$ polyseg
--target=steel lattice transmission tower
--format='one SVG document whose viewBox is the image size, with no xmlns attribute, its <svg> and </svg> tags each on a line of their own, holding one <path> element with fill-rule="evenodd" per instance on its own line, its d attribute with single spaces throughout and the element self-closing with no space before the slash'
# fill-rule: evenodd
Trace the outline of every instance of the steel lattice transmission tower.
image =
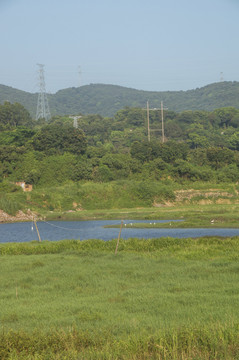
<svg viewBox="0 0 239 360">
<path fill-rule="evenodd" d="M 44 69 L 44 65 L 42 64 L 37 64 L 39 68 L 38 73 L 39 71 L 39 88 L 38 99 L 36 116 L 36 120 L 43 118 L 47 121 L 51 118 L 51 116 L 48 101 L 45 86 Z"/>
</svg>

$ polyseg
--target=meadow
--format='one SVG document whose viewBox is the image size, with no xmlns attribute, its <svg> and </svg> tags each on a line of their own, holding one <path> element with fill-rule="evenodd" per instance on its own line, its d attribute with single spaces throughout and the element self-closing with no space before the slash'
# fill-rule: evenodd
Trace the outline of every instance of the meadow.
<svg viewBox="0 0 239 360">
<path fill-rule="evenodd" d="M 239 237 L 227 238 L 178 239 L 166 238 L 142 240 L 136 239 L 120 240 L 118 252 L 115 256 L 116 240 L 106 242 L 99 240 L 76 241 L 68 240 L 53 242 L 10 244 L 0 244 L 0 320 L 1 324 L 0 343 L 0 359 L 7 359 L 237 359 L 239 348 Z"/>
</svg>

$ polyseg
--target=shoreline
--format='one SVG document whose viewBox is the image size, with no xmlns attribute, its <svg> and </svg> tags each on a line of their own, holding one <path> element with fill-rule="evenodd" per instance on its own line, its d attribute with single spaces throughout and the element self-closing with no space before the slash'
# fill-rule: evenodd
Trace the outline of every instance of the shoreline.
<svg viewBox="0 0 239 360">
<path fill-rule="evenodd" d="M 9 214 L 0 209 L 0 224 L 8 223 L 31 222 L 35 219 L 37 221 L 45 220 L 46 221 L 82 221 L 105 220 L 121 220 L 126 221 L 140 220 L 140 223 L 134 224 L 133 227 L 145 228 L 149 227 L 172 228 L 239 228 L 239 204 L 212 204 L 208 205 L 190 204 L 178 204 L 178 206 L 161 208 L 153 207 L 141 208 L 101 209 L 74 211 L 75 210 L 61 212 L 55 211 L 50 211 L 38 212 L 37 209 L 31 209 L 20 210 L 14 215 Z M 154 220 L 170 220 L 170 224 L 166 223 L 154 224 Z M 148 220 L 152 220 L 152 224 L 148 224 Z M 144 223 L 146 219 L 147 224 Z"/>
</svg>

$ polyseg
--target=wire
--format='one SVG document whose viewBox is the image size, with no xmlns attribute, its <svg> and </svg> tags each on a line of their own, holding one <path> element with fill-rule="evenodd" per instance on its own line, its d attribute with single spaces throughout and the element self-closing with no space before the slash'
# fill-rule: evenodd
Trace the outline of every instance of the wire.
<svg viewBox="0 0 239 360">
<path fill-rule="evenodd" d="M 49 222 L 42 220 L 40 221 L 43 222 L 51 226 L 62 229 L 67 230 L 73 230 L 78 231 L 83 229 L 77 228 L 78 229 L 74 228 L 69 228 L 63 227 L 53 224 L 49 223 Z"/>
</svg>

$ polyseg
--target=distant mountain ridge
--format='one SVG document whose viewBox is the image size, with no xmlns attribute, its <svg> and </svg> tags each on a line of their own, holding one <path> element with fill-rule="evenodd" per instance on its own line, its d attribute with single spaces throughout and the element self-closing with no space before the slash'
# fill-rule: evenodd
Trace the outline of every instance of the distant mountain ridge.
<svg viewBox="0 0 239 360">
<path fill-rule="evenodd" d="M 231 106 L 239 109 L 239 82 L 220 82 L 211 84 L 198 89 L 183 91 L 144 91 L 115 85 L 99 84 L 93 84 L 87 85 L 77 88 L 74 87 L 60 90 L 54 94 L 48 94 L 48 99 L 51 112 L 52 115 L 89 114 L 99 114 L 103 116 L 113 116 L 117 111 L 126 107 L 140 107 L 145 108 L 148 100 L 151 108 L 159 108 L 162 100 L 167 108 L 174 111 L 179 112 L 186 110 L 204 110 L 211 111 L 217 108 Z M 30 93 L 0 84 L 0 102 L 9 101 L 12 103 L 17 102 L 21 103 L 31 114 L 33 118 L 36 113 L 37 101 L 38 93 Z"/>
</svg>

